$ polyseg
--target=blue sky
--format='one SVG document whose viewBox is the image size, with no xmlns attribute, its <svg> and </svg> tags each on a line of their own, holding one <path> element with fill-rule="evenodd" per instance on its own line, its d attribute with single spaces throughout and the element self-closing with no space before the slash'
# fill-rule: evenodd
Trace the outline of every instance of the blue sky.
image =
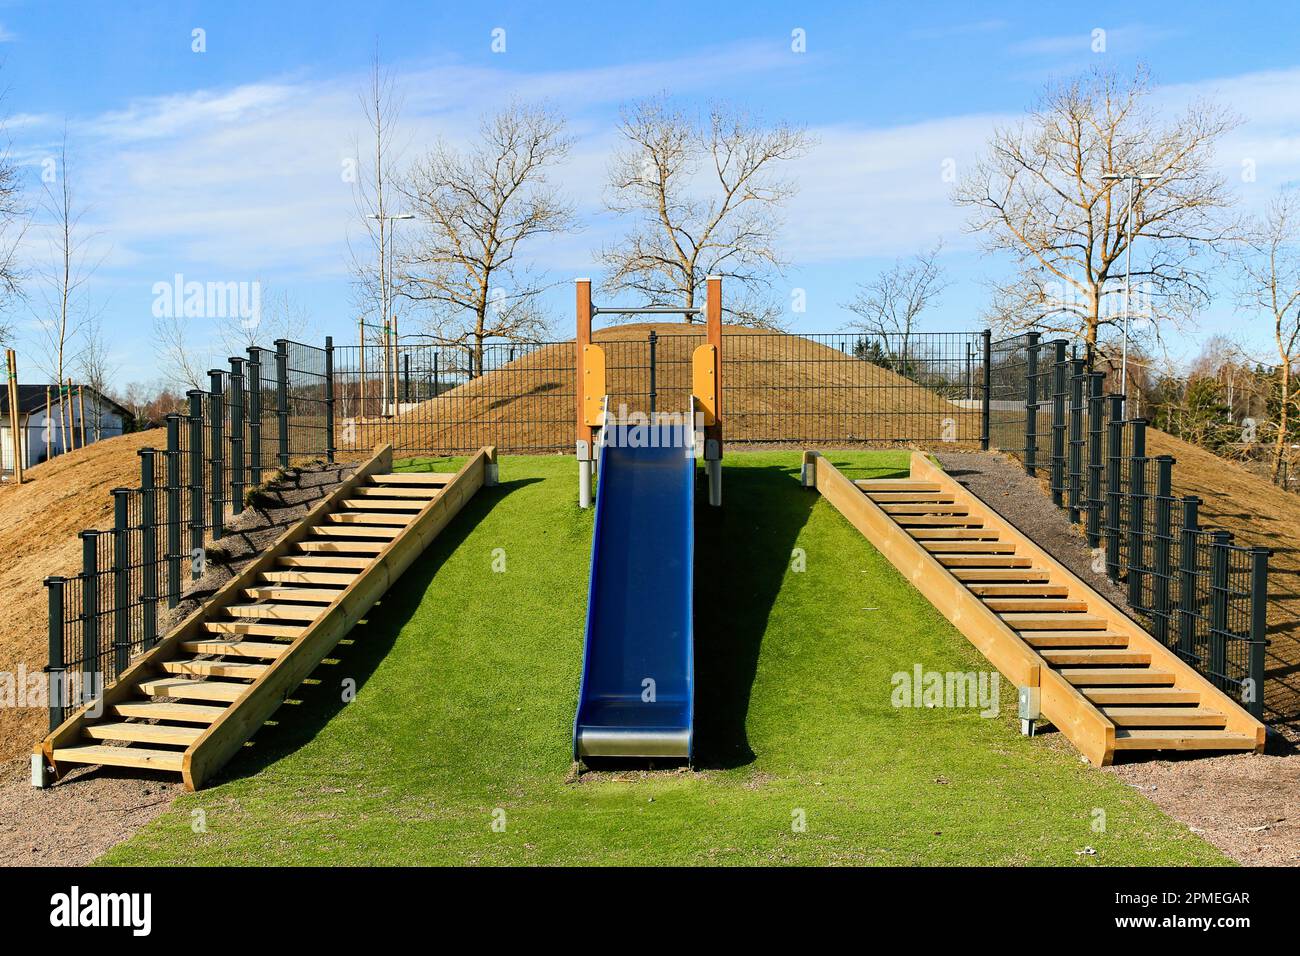
<svg viewBox="0 0 1300 956">
<path fill-rule="evenodd" d="M 1145 61 L 1172 106 L 1208 94 L 1241 113 L 1247 122 L 1222 145 L 1222 166 L 1232 179 L 1246 156 L 1259 163 L 1256 183 L 1233 183 L 1245 208 L 1259 207 L 1280 185 L 1300 181 L 1300 4 L 1162 4 L 887 3 L 857 4 L 669 3 L 612 5 L 372 3 L 46 3 L 0 2 L 0 53 L 10 136 L 33 199 L 39 193 L 41 164 L 67 124 L 73 169 L 100 265 L 86 295 L 109 329 L 122 380 L 152 380 L 157 374 L 148 343 L 153 284 L 179 273 L 198 281 L 259 281 L 309 309 L 320 332 L 351 342 L 355 326 L 346 270 L 346 237 L 357 234 L 352 194 L 338 172 L 362 126 L 356 98 L 376 41 L 405 94 L 404 137 L 412 159 L 438 134 L 455 141 L 467 135 L 477 115 L 515 97 L 545 97 L 568 116 L 577 143 L 561 180 L 578 206 L 584 230 L 536 249 L 538 265 L 558 281 L 598 273 L 590 252 L 620 228 L 601 208 L 601 181 L 620 104 L 662 91 L 701 105 L 715 99 L 810 127 L 820 145 L 791 171 L 800 185 L 781 244 L 791 266 L 778 289 L 806 289 L 808 312 L 788 317 L 795 330 L 828 331 L 843 327 L 854 285 L 894 260 L 945 240 L 944 264 L 954 282 L 925 324 L 934 330 L 975 327 L 987 295 L 982 281 L 1005 274 L 1005 265 L 984 255 L 949 202 L 940 164 L 970 162 L 996 122 L 1014 120 L 1049 80 L 1102 64 L 1124 69 Z M 1194 353 L 1202 336 L 1226 330 L 1264 347 L 1267 329 L 1238 312 L 1224 289 L 1192 335 L 1174 344 L 1182 358 Z M 563 286 L 548 297 L 560 334 L 567 334 L 571 293 Z M 37 265 L 47 249 L 39 218 L 24 248 Z M 806 30 L 807 53 L 790 51 L 794 28 Z M 491 52 L 492 29 L 506 30 L 506 53 Z M 1093 29 L 1106 30 L 1106 53 L 1090 51 Z M 206 53 L 191 52 L 193 29 L 206 31 Z M 33 339 L 19 341 L 29 369 Z M 196 348 L 218 348 L 196 332 Z"/>
</svg>

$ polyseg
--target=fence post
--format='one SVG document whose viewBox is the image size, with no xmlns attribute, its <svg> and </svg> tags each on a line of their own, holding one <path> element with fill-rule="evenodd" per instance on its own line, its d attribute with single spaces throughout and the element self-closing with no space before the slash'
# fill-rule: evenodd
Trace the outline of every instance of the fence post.
<svg viewBox="0 0 1300 956">
<path fill-rule="evenodd" d="M 1026 350 L 1027 374 L 1026 412 L 1024 465 L 1026 474 L 1030 476 L 1036 476 L 1037 427 L 1038 359 L 1040 332 L 1027 333 L 1028 343 Z"/>
<path fill-rule="evenodd" d="M 335 429 L 334 366 L 334 347 L 332 337 L 328 335 L 325 340 L 325 395 L 326 417 L 326 458 L 329 463 L 334 463 L 336 456 Z M 409 352 L 404 354 L 406 402 L 409 402 L 409 363 L 410 357 Z"/>
<path fill-rule="evenodd" d="M 1209 639 L 1210 660 L 1208 677 L 1220 689 L 1227 689 L 1226 675 L 1227 647 L 1229 568 L 1229 546 L 1233 537 L 1228 531 L 1216 531 L 1211 533 L 1211 554 L 1210 567 L 1211 589 L 1211 615 Z"/>
<path fill-rule="evenodd" d="M 1126 526 L 1128 544 L 1127 563 L 1127 592 L 1129 604 L 1136 609 L 1143 608 L 1142 598 L 1146 567 L 1145 544 L 1146 466 L 1145 432 L 1146 420 L 1135 419 L 1130 423 L 1133 429 L 1132 452 L 1129 463 L 1129 503 Z"/>
<path fill-rule="evenodd" d="M 1171 456 L 1166 455 L 1155 458 L 1157 469 L 1155 511 L 1155 528 L 1153 566 L 1153 634 L 1164 646 L 1169 647 L 1169 622 L 1171 614 L 1169 602 L 1171 578 L 1171 544 L 1173 500 L 1172 495 L 1172 468 L 1175 462 Z"/>
<path fill-rule="evenodd" d="M 238 357 L 230 357 L 230 433 L 229 437 L 230 455 L 230 479 L 232 514 L 237 515 L 243 512 L 244 505 L 243 500 L 246 486 L 244 428 L 244 387 L 243 360 Z"/>
<path fill-rule="evenodd" d="M 1072 524 L 1080 523 L 1081 504 L 1083 493 L 1083 467 L 1082 463 L 1084 412 L 1084 360 L 1075 358 L 1070 361 L 1069 441 L 1068 462 L 1068 496 L 1070 520 Z"/>
<path fill-rule="evenodd" d="M 276 380 L 279 466 L 283 469 L 289 468 L 289 421 L 288 398 L 288 361 L 286 340 L 278 340 L 274 343 L 276 347 Z"/>
<path fill-rule="evenodd" d="M 248 444 L 247 454 L 251 484 L 257 488 L 262 482 L 261 409 L 261 349 L 254 346 L 248 348 L 248 358 L 246 364 L 247 376 L 246 380 Z"/>
<path fill-rule="evenodd" d="M 985 451 L 989 450 L 991 437 L 991 329 L 983 329 L 982 334 L 983 368 L 982 381 L 981 422 L 981 449 Z"/>
<path fill-rule="evenodd" d="M 79 533 L 82 543 L 82 688 L 81 699 L 83 704 L 94 699 L 95 675 L 100 673 L 99 620 L 100 606 L 99 595 L 98 543 L 99 531 L 87 530 Z"/>
<path fill-rule="evenodd" d="M 1195 664 L 1197 656 L 1195 650 L 1196 619 L 1198 610 L 1197 591 L 1197 535 L 1199 531 L 1199 518 L 1198 511 L 1201 500 L 1195 496 L 1182 497 L 1182 524 L 1180 534 L 1179 570 L 1180 578 L 1179 607 L 1178 651 L 1185 661 Z"/>
<path fill-rule="evenodd" d="M 130 586 L 129 500 L 131 493 L 129 489 L 117 488 L 112 490 L 114 502 L 114 524 L 112 532 L 113 556 L 112 560 L 114 676 L 123 672 L 129 664 L 130 654 Z"/>
<path fill-rule="evenodd" d="M 167 592 L 168 608 L 178 605 L 181 588 L 181 484 L 180 417 L 174 413 L 166 417 L 167 438 L 166 467 L 166 520 Z"/>
<path fill-rule="evenodd" d="M 1124 400 L 1123 395 L 1110 395 L 1110 415 L 1107 427 L 1106 474 L 1106 526 L 1104 530 L 1106 541 L 1106 563 L 1108 576 L 1113 582 L 1119 579 L 1121 496 L 1121 472 L 1120 461 L 1123 450 Z"/>
<path fill-rule="evenodd" d="M 1251 561 L 1250 612 L 1250 635 L 1248 673 L 1252 689 L 1252 699 L 1247 702 L 1249 711 L 1257 718 L 1262 719 L 1264 707 L 1265 671 L 1265 653 L 1267 645 L 1267 615 L 1268 561 L 1273 551 L 1264 547 L 1254 547 L 1250 549 Z"/>
<path fill-rule="evenodd" d="M 150 447 L 139 450 L 141 461 L 141 514 L 142 594 L 142 646 L 147 649 L 157 642 L 158 561 L 157 535 L 156 452 Z"/>
<path fill-rule="evenodd" d="M 649 410 L 652 415 L 657 411 L 657 332 L 652 328 L 648 334 L 649 364 Z"/>
<path fill-rule="evenodd" d="M 1101 497 L 1102 477 L 1104 469 L 1103 447 L 1105 403 L 1102 392 L 1104 373 L 1090 372 L 1088 376 L 1089 383 L 1088 400 L 1088 452 L 1087 483 L 1085 492 L 1087 513 L 1086 518 L 1086 534 L 1089 547 L 1095 549 L 1100 546 L 1102 504 Z"/>
<path fill-rule="evenodd" d="M 202 391 L 195 390 L 187 393 L 190 401 L 189 416 L 190 526 L 191 577 L 194 581 L 202 576 L 200 561 L 195 558 L 203 553 L 205 533 L 204 510 L 204 477 L 205 469 Z"/>
<path fill-rule="evenodd" d="M 47 665 L 49 698 L 48 703 L 49 730 L 53 732 L 64 720 L 64 704 L 67 699 L 65 663 L 65 612 L 64 608 L 65 590 L 65 578 L 58 576 L 52 576 L 45 579 L 48 599 L 48 652 Z"/>
<path fill-rule="evenodd" d="M 1053 502 L 1059 507 L 1064 507 L 1064 481 L 1066 438 L 1066 377 L 1067 365 L 1065 340 L 1057 340 L 1052 343 L 1054 358 L 1052 372 L 1052 432 L 1050 484 Z"/>
<path fill-rule="evenodd" d="M 210 370 L 209 422 L 210 430 L 210 519 L 212 539 L 216 541 L 223 537 L 224 502 L 225 483 L 223 450 L 224 438 L 224 400 L 221 370 Z"/>
<path fill-rule="evenodd" d="M 432 387 L 432 397 L 437 397 L 440 392 L 439 369 L 439 350 L 434 349 L 432 355 L 432 372 L 433 376 Z"/>
</svg>

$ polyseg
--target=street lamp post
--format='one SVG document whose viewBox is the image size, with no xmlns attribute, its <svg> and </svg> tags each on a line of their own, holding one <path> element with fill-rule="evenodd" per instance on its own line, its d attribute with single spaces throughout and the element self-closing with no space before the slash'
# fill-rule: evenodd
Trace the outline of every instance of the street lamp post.
<svg viewBox="0 0 1300 956">
<path fill-rule="evenodd" d="M 1151 182 L 1158 178 L 1157 174 L 1145 173 L 1109 173 L 1102 176 L 1103 181 L 1111 182 L 1126 181 L 1128 185 L 1126 219 L 1125 280 L 1123 298 L 1123 311 L 1121 371 L 1121 394 L 1127 396 L 1127 370 L 1130 329 L 1131 258 L 1133 234 L 1134 182 Z"/>
<path fill-rule="evenodd" d="M 389 390 L 391 386 L 391 408 L 396 413 L 398 398 L 397 328 L 391 313 L 392 257 L 393 229 L 384 229 L 382 224 L 415 218 L 413 214 L 405 213 L 393 215 L 368 214 L 367 218 L 381 222 L 381 299 L 384 358 L 384 381 L 382 405 L 384 416 L 389 414 Z M 387 242 L 387 251 L 382 247 Z"/>
</svg>

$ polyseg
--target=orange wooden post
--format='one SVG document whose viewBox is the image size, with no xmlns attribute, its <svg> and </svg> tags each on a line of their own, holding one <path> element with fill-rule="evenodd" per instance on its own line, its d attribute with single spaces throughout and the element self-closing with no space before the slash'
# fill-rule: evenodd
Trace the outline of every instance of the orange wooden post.
<svg viewBox="0 0 1300 956">
<path fill-rule="evenodd" d="M 715 418 L 714 424 L 705 427 L 705 463 L 709 484 L 709 501 L 712 506 L 721 506 L 721 463 L 723 452 L 723 432 L 722 325 L 722 280 L 720 276 L 709 276 L 706 280 L 706 342 L 714 347 L 714 373 L 713 378 Z"/>
<path fill-rule="evenodd" d="M 591 507 L 593 462 L 595 455 L 594 442 L 595 428 L 588 424 L 586 412 L 586 349 L 591 343 L 592 319 L 591 279 L 581 278 L 575 281 L 576 301 L 575 369 L 575 396 L 576 454 L 579 471 L 579 504 L 581 508 Z"/>
</svg>

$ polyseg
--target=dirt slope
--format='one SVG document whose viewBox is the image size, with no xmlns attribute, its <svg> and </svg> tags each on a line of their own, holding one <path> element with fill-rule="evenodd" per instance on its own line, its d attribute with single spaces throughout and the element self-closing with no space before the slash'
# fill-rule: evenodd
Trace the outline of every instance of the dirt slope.
<svg viewBox="0 0 1300 956">
<path fill-rule="evenodd" d="M 969 445 L 979 440 L 979 409 L 963 408 L 889 370 L 856 359 L 819 342 L 796 336 L 785 337 L 729 325 L 726 330 L 723 374 L 725 430 L 730 442 L 773 441 L 794 435 L 853 443 L 906 439 L 929 440 L 942 433 L 947 419 L 954 442 Z M 391 441 L 398 450 L 438 447 L 467 451 L 490 441 L 506 452 L 546 447 L 565 452 L 573 447 L 575 414 L 573 345 L 545 346 L 488 375 L 451 390 L 391 420 L 349 421 L 347 410 L 340 411 L 338 446 L 365 454 L 377 444 Z M 683 324 L 637 323 L 596 331 L 594 340 L 605 347 L 611 408 L 625 402 L 631 410 L 645 411 L 650 388 L 646 339 L 651 328 L 660 334 L 656 350 L 656 408 L 660 411 L 684 411 L 689 401 L 692 351 L 705 341 L 703 331 L 683 335 Z"/>
<path fill-rule="evenodd" d="M 1171 455 L 1177 460 L 1172 477 L 1176 495 L 1195 495 L 1204 500 L 1200 510 L 1204 526 L 1233 532 L 1236 544 L 1269 547 L 1275 552 L 1270 560 L 1269 645 L 1266 656 L 1266 716 L 1272 722 L 1284 724 L 1293 732 L 1300 732 L 1300 548 L 1296 547 L 1300 531 L 1300 495 L 1286 492 L 1243 467 L 1165 433 L 1148 428 L 1148 455 Z"/>
<path fill-rule="evenodd" d="M 52 459 L 29 470 L 24 485 L 0 484 L 0 672 L 15 673 L 21 662 L 31 674 L 46 663 L 47 629 L 47 597 L 42 582 L 46 576 L 74 574 L 80 568 L 80 544 L 77 531 L 112 527 L 112 488 L 139 486 L 139 448 L 165 446 L 165 434 L 159 429 L 108 439 Z M 27 750 L 46 727 L 46 710 L 0 707 L 0 761 Z"/>
</svg>

